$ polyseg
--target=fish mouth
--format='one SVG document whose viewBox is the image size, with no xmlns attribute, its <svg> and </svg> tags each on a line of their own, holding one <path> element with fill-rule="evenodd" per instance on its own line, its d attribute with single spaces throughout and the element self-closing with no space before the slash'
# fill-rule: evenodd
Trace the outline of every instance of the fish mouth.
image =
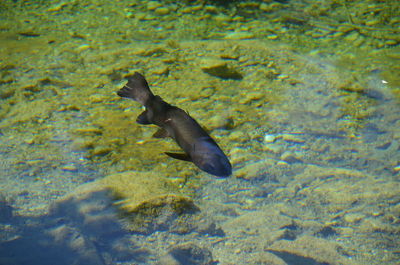
<svg viewBox="0 0 400 265">
<path fill-rule="evenodd" d="M 191 155 L 192 161 L 197 167 L 206 172 L 212 175 L 223 178 L 229 177 L 232 173 L 232 167 L 228 159 L 222 152 L 223 151 L 215 150 L 211 149 L 206 152 L 199 152 L 198 150 Z"/>
<path fill-rule="evenodd" d="M 228 177 L 232 175 L 232 168 L 229 162 L 225 161 L 222 162 L 224 163 L 214 163 L 216 162 L 207 163 L 203 164 L 200 168 L 204 171 L 215 176 L 219 177 L 224 178 Z"/>
</svg>

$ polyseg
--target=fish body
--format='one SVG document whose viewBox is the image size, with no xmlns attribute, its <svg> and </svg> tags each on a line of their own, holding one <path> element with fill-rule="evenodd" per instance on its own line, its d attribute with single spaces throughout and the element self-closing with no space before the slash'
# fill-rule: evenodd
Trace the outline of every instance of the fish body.
<svg viewBox="0 0 400 265">
<path fill-rule="evenodd" d="M 192 162 L 202 170 L 210 174 L 221 177 L 229 177 L 232 173 L 232 168 L 228 158 L 207 132 L 198 124 L 196 120 L 183 110 L 164 101 L 160 96 L 154 95 L 150 89 L 146 80 L 140 73 L 136 72 L 128 81 L 128 83 L 121 89 L 117 93 L 120 97 L 129 98 L 139 102 L 145 107 L 145 111 L 138 116 L 137 123 L 142 124 L 155 124 L 161 128 L 153 135 L 157 138 L 171 137 L 183 149 L 184 153 L 174 153 L 166 152 L 168 156 L 178 159 Z"/>
</svg>

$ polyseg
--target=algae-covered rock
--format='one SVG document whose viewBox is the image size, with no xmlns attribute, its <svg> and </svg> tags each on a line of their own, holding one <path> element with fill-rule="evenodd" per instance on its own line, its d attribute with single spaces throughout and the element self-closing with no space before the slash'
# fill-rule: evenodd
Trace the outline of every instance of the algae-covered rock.
<svg viewBox="0 0 400 265">
<path fill-rule="evenodd" d="M 116 204 L 120 206 L 123 216 L 127 217 L 130 221 L 128 227 L 132 230 L 139 232 L 148 233 L 158 229 L 164 230 L 169 227 L 173 227 L 178 230 L 183 231 L 187 229 L 181 229 L 175 226 L 186 226 L 190 224 L 183 220 L 188 216 L 185 215 L 199 211 L 191 199 L 181 194 L 177 187 L 166 179 L 158 176 L 153 173 L 126 172 L 108 176 L 99 181 L 102 185 L 112 190 L 113 195 L 119 200 Z"/>
<path fill-rule="evenodd" d="M 215 115 L 209 119 L 207 126 L 208 129 L 230 129 L 234 128 L 234 123 L 233 118 L 230 117 L 226 115 Z"/>
<path fill-rule="evenodd" d="M 15 94 L 15 88 L 11 87 L 7 87 L 0 90 L 0 99 L 7 99 L 11 97 Z M 0 85 L 2 83 L 1 79 L 0 81 Z"/>
<path fill-rule="evenodd" d="M 271 159 L 266 159 L 252 163 L 249 163 L 240 169 L 237 170 L 235 174 L 236 177 L 246 179 L 248 180 L 257 178 L 269 171 L 268 170 L 268 169 L 274 166 L 276 162 L 277 161 L 275 161 Z"/>
<path fill-rule="evenodd" d="M 80 187 L 72 193 L 66 196 L 63 201 L 76 200 L 80 201 L 91 194 L 98 192 L 109 192 L 112 203 L 118 207 L 120 215 L 128 220 L 126 225 L 129 230 L 141 233 L 150 233 L 156 230 L 164 230 L 170 228 L 179 233 L 184 233 L 190 230 L 192 224 L 188 219 L 191 214 L 198 211 L 198 209 L 190 198 L 182 195 L 178 188 L 165 178 L 160 177 L 153 173 L 129 171 L 127 172 L 110 175 L 91 183 L 85 184 Z M 87 204 L 79 209 L 80 213 L 86 216 L 96 204 Z"/>
<path fill-rule="evenodd" d="M 330 264 L 334 265 L 345 264 L 360 264 L 344 257 L 338 252 L 339 248 L 337 244 L 324 239 L 320 239 L 306 235 L 300 237 L 293 241 L 289 240 L 281 240 L 277 241 L 271 246 L 266 250 L 281 258 L 290 265 L 294 260 L 299 262 L 295 264 Z"/>
<path fill-rule="evenodd" d="M 215 264 L 213 260 L 211 251 L 206 248 L 198 246 L 192 243 L 183 244 L 173 247 L 168 253 L 168 254 L 162 257 L 159 264 L 178 265 L 190 264 L 195 265 L 208 265 Z"/>
<path fill-rule="evenodd" d="M 115 197 L 120 200 L 117 203 L 124 211 L 133 213 L 142 211 L 150 207 L 166 204 L 186 207 L 185 206 L 193 205 L 192 199 L 182 196 L 178 188 L 167 179 L 158 176 L 153 173 L 138 172 L 132 171 L 110 175 L 98 181 L 99 185 L 110 189 Z M 184 211 L 184 209 L 175 209 L 178 211 Z"/>
<path fill-rule="evenodd" d="M 203 72 L 204 72 L 213 76 L 218 77 L 224 79 L 232 79 L 239 80 L 243 78 L 242 74 L 236 69 L 233 67 L 229 65 L 223 60 L 218 59 L 214 58 L 207 58 L 203 60 L 202 60 L 200 65 Z"/>
<path fill-rule="evenodd" d="M 286 233 L 287 227 L 293 226 L 293 220 L 284 213 L 288 211 L 287 210 L 284 204 L 276 204 L 263 207 L 261 210 L 249 212 L 231 220 L 223 224 L 223 228 L 228 237 L 237 238 L 242 236 L 243 234 L 252 235 L 252 239 L 247 242 L 250 245 L 254 246 L 258 244 L 260 246 L 257 242 L 261 243 L 264 249 L 274 242 L 286 238 L 284 235 Z M 239 243 L 236 247 L 240 249 L 243 246 Z M 262 238 L 260 241 L 256 240 L 257 237 Z"/>
<path fill-rule="evenodd" d="M 236 40 L 247 39 L 251 39 L 255 38 L 255 35 L 253 33 L 249 32 L 239 31 L 238 32 L 234 31 L 236 32 L 231 32 L 226 34 L 224 38 L 225 39 Z"/>
<path fill-rule="evenodd" d="M 14 124 L 32 122 L 36 122 L 41 123 L 45 120 L 49 118 L 50 116 L 55 110 L 57 106 L 57 102 L 53 102 L 47 99 L 39 99 L 32 101 L 20 102 L 14 105 L 14 106 L 7 115 L 7 117 L 2 121 L 1 126 L 4 127 Z"/>
</svg>

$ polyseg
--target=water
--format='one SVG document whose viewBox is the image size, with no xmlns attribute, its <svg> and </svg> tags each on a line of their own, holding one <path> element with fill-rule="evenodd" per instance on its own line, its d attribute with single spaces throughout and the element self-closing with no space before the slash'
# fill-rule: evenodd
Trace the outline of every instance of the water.
<svg viewBox="0 0 400 265">
<path fill-rule="evenodd" d="M 383 264 L 399 264 L 399 185 L 400 155 L 399 76 L 398 3 L 363 1 L 348 2 L 278 1 L 185 3 L 166 1 L 3 1 L 0 5 L 0 103 L 0 264 Z M 230 158 L 234 169 L 232 178 L 219 179 L 198 170 L 194 165 L 169 158 L 162 152 L 179 150 L 171 140 L 151 138 L 156 128 L 136 124 L 135 119 L 143 110 L 137 103 L 120 99 L 115 93 L 135 71 L 143 72 L 154 92 L 170 103 L 179 106 L 204 125 Z"/>
</svg>

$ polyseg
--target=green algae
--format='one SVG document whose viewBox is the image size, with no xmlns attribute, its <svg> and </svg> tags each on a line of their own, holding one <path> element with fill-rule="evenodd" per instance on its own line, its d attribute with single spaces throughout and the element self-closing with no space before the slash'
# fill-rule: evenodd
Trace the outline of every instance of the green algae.
<svg viewBox="0 0 400 265">
<path fill-rule="evenodd" d="M 142 233 L 150 233 L 158 226 L 166 226 L 166 220 L 169 220 L 170 224 L 182 232 L 188 229 L 188 219 L 199 210 L 190 197 L 181 193 L 181 189 L 166 178 L 162 177 L 155 173 L 132 171 L 128 171 L 121 173 L 113 174 L 81 186 L 77 189 L 60 200 L 60 203 L 67 202 L 72 199 L 79 201 L 96 193 L 105 191 L 110 195 L 112 204 L 117 207 L 120 217 L 126 220 L 125 227 L 130 230 Z M 95 205 L 90 206 L 95 208 Z"/>
<path fill-rule="evenodd" d="M 146 211 L 147 208 L 151 212 L 150 205 L 160 206 L 164 203 L 173 202 L 177 211 L 180 205 L 184 205 L 181 193 L 179 188 L 166 179 L 158 176 L 153 173 L 147 173 L 129 172 L 114 174 L 99 180 L 99 185 L 103 186 L 110 189 L 115 197 L 120 208 L 129 213 L 129 212 Z"/>
</svg>

